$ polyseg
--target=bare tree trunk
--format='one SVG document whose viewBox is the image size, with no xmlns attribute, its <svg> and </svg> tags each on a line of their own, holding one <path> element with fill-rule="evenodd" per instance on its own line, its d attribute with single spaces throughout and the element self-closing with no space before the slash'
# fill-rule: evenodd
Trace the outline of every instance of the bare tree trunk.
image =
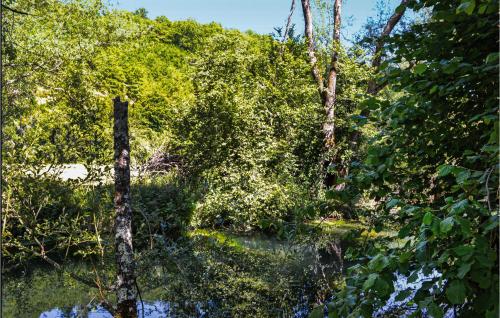
<svg viewBox="0 0 500 318">
<path fill-rule="evenodd" d="M 340 38 L 341 14 L 342 0 L 335 0 L 334 7 L 334 21 L 333 44 L 333 50 L 327 85 L 325 92 L 324 104 L 326 115 L 326 119 L 323 127 L 323 131 L 325 138 L 325 146 L 328 151 L 333 148 L 335 144 L 335 111 L 336 95 L 337 73 L 338 52 L 340 49 Z"/>
<path fill-rule="evenodd" d="M 132 241 L 132 216 L 130 192 L 130 149 L 128 131 L 128 102 L 121 102 L 119 97 L 114 99 L 114 151 L 115 189 L 114 204 L 116 213 L 115 226 L 115 248 L 117 272 L 117 303 L 116 318 L 137 318 L 135 279 L 135 266 Z"/>
<path fill-rule="evenodd" d="M 394 28 L 404 15 L 407 6 L 408 0 L 402 0 L 398 8 L 402 8 L 394 12 L 387 22 L 380 36 L 377 40 L 375 49 L 372 61 L 372 67 L 377 70 L 381 64 L 382 58 L 382 51 L 386 38 L 390 35 Z M 379 92 L 382 87 L 379 87 L 374 80 L 370 80 L 368 84 L 368 93 L 371 95 L 375 95 Z"/>
<path fill-rule="evenodd" d="M 335 145 L 335 117 L 336 95 L 336 89 L 338 70 L 337 66 L 340 47 L 340 38 L 341 16 L 342 0 L 335 0 L 334 7 L 333 49 L 331 62 L 328 68 L 328 73 L 326 85 L 317 64 L 316 54 L 314 45 L 313 26 L 311 9 L 310 4 L 310 0 L 301 0 L 305 24 L 305 34 L 307 43 L 309 62 L 311 66 L 312 74 L 317 84 L 319 93 L 325 110 L 325 119 L 323 125 L 324 146 L 327 156 L 326 160 L 322 164 L 325 171 L 325 177 L 324 184 L 328 187 L 334 184 L 336 177 L 327 171 L 328 167 L 334 158 L 329 158 Z"/>
<path fill-rule="evenodd" d="M 287 21 L 284 32 L 282 42 L 285 43 L 288 38 L 288 34 L 290 31 L 291 23 L 294 11 L 295 11 L 295 0 L 292 0 L 290 11 L 288 16 Z"/>
<path fill-rule="evenodd" d="M 324 86 L 323 79 L 321 73 L 318 68 L 314 42 L 313 31 L 312 14 L 309 0 L 301 0 L 302 4 L 305 26 L 305 33 L 307 45 L 309 61 L 313 77 L 317 84 L 320 97 L 324 100 Z"/>
<path fill-rule="evenodd" d="M 340 48 L 340 38 L 341 12 L 342 0 L 335 0 L 334 11 L 334 24 L 333 41 L 334 47 L 330 66 L 327 79 L 326 87 L 320 71 L 317 65 L 317 61 L 314 43 L 312 15 L 311 11 L 310 0 L 301 0 L 305 24 L 305 33 L 308 49 L 309 62 L 311 66 L 312 73 L 318 87 L 318 91 L 322 100 L 326 117 L 323 125 L 323 129 L 325 149 L 328 151 L 334 147 L 335 141 L 335 124 L 334 126 L 335 116 L 336 89 L 337 77 L 337 71 L 338 51 Z"/>
</svg>

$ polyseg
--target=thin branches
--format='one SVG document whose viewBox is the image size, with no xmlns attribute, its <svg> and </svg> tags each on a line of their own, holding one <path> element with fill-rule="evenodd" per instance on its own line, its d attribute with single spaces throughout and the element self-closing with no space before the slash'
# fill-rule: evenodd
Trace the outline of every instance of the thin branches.
<svg viewBox="0 0 500 318">
<path fill-rule="evenodd" d="M 282 42 L 285 43 L 288 38 L 288 35 L 290 31 L 291 23 L 293 14 L 295 10 L 296 5 L 295 0 L 292 0 L 290 11 L 288 16 L 287 21 L 284 32 Z"/>
<path fill-rule="evenodd" d="M 20 11 L 16 9 L 10 7 L 2 3 L 2 5 L 1 3 L 2 8 L 6 9 L 14 13 L 20 14 L 23 15 L 32 15 L 26 12 Z"/>
</svg>

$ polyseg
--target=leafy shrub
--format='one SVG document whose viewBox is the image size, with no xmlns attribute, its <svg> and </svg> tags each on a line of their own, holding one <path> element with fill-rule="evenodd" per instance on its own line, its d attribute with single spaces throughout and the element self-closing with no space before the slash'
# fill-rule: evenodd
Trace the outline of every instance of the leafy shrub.
<svg viewBox="0 0 500 318">
<path fill-rule="evenodd" d="M 154 236 L 160 235 L 166 238 L 174 239 L 183 234 L 189 224 L 194 206 L 193 202 L 194 198 L 193 193 L 183 184 L 182 179 L 177 176 L 177 171 L 174 170 L 162 175 L 146 175 L 133 182 L 131 186 L 132 204 L 132 208 L 134 215 L 134 225 L 135 241 L 139 247 L 154 244 Z"/>
<path fill-rule="evenodd" d="M 299 201 L 304 198 L 304 194 L 296 184 L 290 183 L 281 184 L 272 178 L 267 178 L 255 170 L 245 172 L 231 173 L 209 183 L 208 188 L 202 200 L 196 206 L 193 224 L 200 227 L 215 226 L 232 226 L 236 228 L 245 230 L 256 229 L 275 231 L 281 227 L 283 222 L 294 220 L 294 212 Z"/>
<path fill-rule="evenodd" d="M 474 316 L 497 317 L 499 312 L 498 237 L 498 77 L 498 1 L 409 1 L 409 7 L 415 10 L 430 10 L 429 19 L 394 38 L 390 47 L 394 57 L 385 64 L 383 80 L 391 84 L 391 88 L 399 93 L 395 101 L 371 99 L 367 104 L 380 131 L 367 151 L 367 157 L 351 179 L 354 185 L 367 191 L 373 199 L 381 200 L 377 213 L 372 214 L 377 231 L 392 223 L 400 228 L 393 244 L 368 241 L 366 247 L 354 254 L 359 264 L 352 268 L 346 280 L 346 288 L 339 292 L 330 305 L 330 314 L 336 317 L 371 316 L 377 309 L 381 308 L 394 290 L 393 281 L 397 272 L 415 281 L 420 273 L 427 276 L 427 280 L 413 291 L 409 288 L 399 292 L 396 299 L 404 299 L 415 292 L 410 304 L 415 304 L 414 316 L 442 317 L 449 311 L 465 317 Z M 431 275 L 435 270 L 439 275 Z"/>
</svg>

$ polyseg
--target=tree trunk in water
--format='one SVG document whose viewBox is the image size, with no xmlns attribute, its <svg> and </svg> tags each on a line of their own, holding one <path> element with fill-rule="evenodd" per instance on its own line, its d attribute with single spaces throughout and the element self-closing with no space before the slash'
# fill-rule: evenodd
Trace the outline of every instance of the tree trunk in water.
<svg viewBox="0 0 500 318">
<path fill-rule="evenodd" d="M 135 266 L 132 241 L 132 216 L 130 192 L 130 149 L 128 131 L 128 102 L 121 102 L 119 97 L 114 99 L 114 156 L 115 188 L 114 205 L 116 214 L 115 225 L 115 252 L 117 272 L 117 308 L 115 318 L 137 318 L 136 296 L 135 283 Z"/>
</svg>

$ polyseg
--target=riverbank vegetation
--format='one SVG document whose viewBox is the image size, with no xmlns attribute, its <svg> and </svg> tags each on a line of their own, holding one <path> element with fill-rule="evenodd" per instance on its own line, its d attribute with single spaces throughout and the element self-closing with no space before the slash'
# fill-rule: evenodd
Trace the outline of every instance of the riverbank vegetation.
<svg viewBox="0 0 500 318">
<path fill-rule="evenodd" d="M 341 40 L 340 1 L 301 1 L 307 30 L 292 24 L 269 35 L 225 29 L 216 23 L 201 24 L 191 20 L 173 22 L 165 17 L 149 18 L 144 10 L 133 12 L 115 10 L 98 0 L 56 1 L 6 0 L 2 18 L 2 130 L 2 272 L 6 280 L 3 313 L 9 317 L 34 317 L 51 308 L 77 306 L 113 311 L 115 270 L 113 190 L 113 97 L 129 102 L 132 228 L 139 296 L 149 302 L 166 301 L 178 317 L 211 317 L 359 317 L 408 315 L 438 317 L 498 316 L 498 0 L 409 0 L 369 21 L 350 44 Z M 82 164 L 87 172 L 79 178 L 65 179 L 59 176 L 66 164 Z M 395 273 L 418 285 L 394 290 Z M 402 304 L 394 310 L 379 313 L 390 297 Z M 60 292 L 40 301 L 53 283 Z M 72 303 L 58 301 L 70 290 Z M 34 291 L 10 293 L 18 288 Z"/>
</svg>

